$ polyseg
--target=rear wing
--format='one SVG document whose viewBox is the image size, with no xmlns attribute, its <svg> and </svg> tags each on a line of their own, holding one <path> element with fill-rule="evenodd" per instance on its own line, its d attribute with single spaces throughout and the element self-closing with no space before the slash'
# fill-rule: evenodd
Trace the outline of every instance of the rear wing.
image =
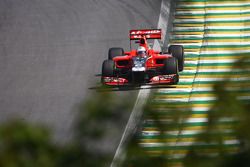
<svg viewBox="0 0 250 167">
<path fill-rule="evenodd" d="M 161 39 L 161 29 L 142 29 L 140 30 L 130 30 L 130 40 L 138 40 L 144 37 L 146 37 L 146 39 Z"/>
</svg>

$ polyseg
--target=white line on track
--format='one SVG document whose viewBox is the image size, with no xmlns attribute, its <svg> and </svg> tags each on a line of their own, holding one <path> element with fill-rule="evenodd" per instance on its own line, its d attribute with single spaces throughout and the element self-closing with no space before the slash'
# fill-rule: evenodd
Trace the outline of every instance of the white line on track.
<svg viewBox="0 0 250 167">
<path fill-rule="evenodd" d="M 137 129 L 137 125 L 142 115 L 144 105 L 146 104 L 148 98 L 150 93 L 150 89 L 143 89 L 143 87 L 142 86 L 138 94 L 137 99 L 134 106 L 131 114 L 125 129 L 118 147 L 116 151 L 115 155 L 111 164 L 111 167 L 119 167 L 124 160 L 126 156 L 125 149 L 127 143 L 130 139 L 135 133 Z M 168 24 L 169 15 L 170 9 L 170 4 L 171 0 L 162 0 L 161 7 L 161 9 L 158 24 L 158 28 L 161 28 L 163 33 L 162 36 L 163 41 L 165 38 L 165 34 Z M 161 46 L 160 42 L 159 42 L 155 40 L 154 44 L 153 49 L 158 50 L 160 50 L 160 46 Z"/>
</svg>

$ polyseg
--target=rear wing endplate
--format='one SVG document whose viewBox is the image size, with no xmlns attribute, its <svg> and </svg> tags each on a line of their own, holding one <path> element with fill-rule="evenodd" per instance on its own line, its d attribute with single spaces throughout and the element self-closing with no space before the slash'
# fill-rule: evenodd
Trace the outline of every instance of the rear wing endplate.
<svg viewBox="0 0 250 167">
<path fill-rule="evenodd" d="M 142 29 L 140 30 L 130 30 L 130 40 L 138 40 L 144 37 L 145 35 L 146 39 L 161 39 L 161 29 Z"/>
</svg>

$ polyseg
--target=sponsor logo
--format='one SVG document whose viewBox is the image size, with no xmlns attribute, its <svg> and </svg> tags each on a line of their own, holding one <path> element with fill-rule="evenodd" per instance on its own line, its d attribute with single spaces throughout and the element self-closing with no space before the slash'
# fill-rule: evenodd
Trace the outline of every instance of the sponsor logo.
<svg viewBox="0 0 250 167">
<path fill-rule="evenodd" d="M 142 38 L 144 36 L 142 35 L 135 35 L 131 36 L 131 38 Z M 148 35 L 146 35 L 146 38 L 152 38 L 154 36 Z"/>
<path fill-rule="evenodd" d="M 156 76 L 151 79 L 151 82 L 158 82 L 165 81 L 169 81 L 173 79 L 174 75 L 158 75 L 160 76 Z"/>
<path fill-rule="evenodd" d="M 131 30 L 131 33 L 129 34 L 133 35 L 137 35 L 150 34 L 157 34 L 161 33 L 161 30 Z"/>
</svg>

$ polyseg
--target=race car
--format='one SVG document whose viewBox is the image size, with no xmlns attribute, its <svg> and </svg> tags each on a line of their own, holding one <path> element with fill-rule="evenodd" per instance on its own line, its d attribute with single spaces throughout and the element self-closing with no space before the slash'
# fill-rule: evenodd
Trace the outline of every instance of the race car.
<svg viewBox="0 0 250 167">
<path fill-rule="evenodd" d="M 101 81 L 104 85 L 115 86 L 131 85 L 154 84 L 177 84 L 179 80 L 179 72 L 183 71 L 184 65 L 184 55 L 183 46 L 179 45 L 170 45 L 167 52 L 162 52 L 152 49 L 149 45 L 147 40 L 154 39 L 161 39 L 162 34 L 161 29 L 143 29 L 139 30 L 130 30 L 130 52 L 124 52 L 123 48 L 114 47 L 109 49 L 108 55 L 108 59 L 103 62 L 102 66 L 102 70 Z M 139 45 L 137 49 L 131 49 L 131 41 L 136 39 L 136 43 Z"/>
</svg>

